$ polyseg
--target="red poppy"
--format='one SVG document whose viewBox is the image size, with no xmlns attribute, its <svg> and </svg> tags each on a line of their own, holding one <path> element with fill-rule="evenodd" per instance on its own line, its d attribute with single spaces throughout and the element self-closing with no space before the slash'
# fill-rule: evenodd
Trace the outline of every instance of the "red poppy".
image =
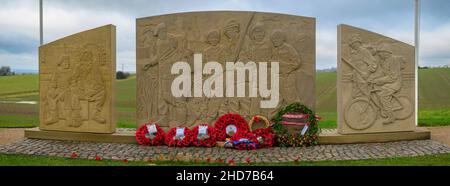
<svg viewBox="0 0 450 186">
<path fill-rule="evenodd" d="M 129 163 L 128 159 L 123 159 L 122 162 L 125 163 Z"/>
<path fill-rule="evenodd" d="M 73 152 L 71 156 L 72 159 L 74 159 L 78 157 L 77 153 Z"/>
<path fill-rule="evenodd" d="M 191 132 L 192 132 L 192 138 L 193 145 L 197 146 L 198 147 L 212 147 L 216 145 L 217 139 L 217 133 L 215 128 L 207 124 L 202 124 L 198 126 L 196 126 L 194 127 Z M 199 139 L 199 130 L 200 126 L 206 126 L 207 128 L 207 132 L 202 139 L 202 135 L 201 137 L 200 135 L 201 139 Z"/>
<path fill-rule="evenodd" d="M 241 115 L 237 114 L 229 113 L 230 114 L 225 114 L 219 117 L 219 118 L 215 123 L 214 125 L 217 131 L 217 140 L 219 141 L 223 141 L 228 137 L 232 136 L 235 133 L 231 134 L 227 134 L 227 127 L 232 126 L 236 127 L 236 133 L 238 133 L 242 131 L 249 131 L 249 127 L 247 122 Z"/>
<path fill-rule="evenodd" d="M 236 164 L 234 160 L 232 159 L 228 161 L 228 164 L 231 166 L 235 166 Z"/>
<path fill-rule="evenodd" d="M 217 161 L 216 162 L 220 163 L 224 163 L 224 160 L 220 158 L 219 158 L 215 160 Z"/>
<path fill-rule="evenodd" d="M 138 144 L 148 146 L 158 146 L 163 144 L 165 136 L 164 131 L 165 130 L 162 130 L 158 124 L 154 123 L 154 124 L 156 128 L 156 133 L 150 135 L 147 126 L 148 125 L 153 125 L 153 123 L 145 123 L 147 124 L 143 124 L 141 127 L 140 126 L 136 132 L 136 142 L 137 140 Z"/>
<path fill-rule="evenodd" d="M 186 127 L 176 127 L 171 129 L 170 129 L 166 135 L 165 142 L 169 147 L 188 147 L 192 142 L 192 132 Z M 182 128 L 184 129 L 184 133 L 181 139 L 178 139 L 176 138 L 177 128 Z"/>
<path fill-rule="evenodd" d="M 272 147 L 275 141 L 275 136 L 272 132 L 271 128 L 260 128 L 262 129 L 257 129 L 253 131 L 257 140 L 259 144 L 259 148 L 268 148 Z"/>
<path fill-rule="evenodd" d="M 101 161 L 102 159 L 100 156 L 96 155 L 95 158 L 96 161 Z"/>
<path fill-rule="evenodd" d="M 257 139 L 253 133 L 248 131 L 242 131 L 235 134 L 231 137 L 231 140 L 234 144 L 235 142 L 234 147 L 239 150 L 252 150 L 257 149 L 257 145 L 258 143 Z"/>
</svg>

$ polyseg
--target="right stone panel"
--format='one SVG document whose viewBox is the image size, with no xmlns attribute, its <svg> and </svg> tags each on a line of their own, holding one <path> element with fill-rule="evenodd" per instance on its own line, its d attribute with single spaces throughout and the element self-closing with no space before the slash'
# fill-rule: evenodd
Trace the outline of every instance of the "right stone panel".
<svg viewBox="0 0 450 186">
<path fill-rule="evenodd" d="M 338 71 L 337 75 L 338 117 L 338 130 L 341 134 L 364 133 L 411 131 L 415 130 L 415 119 L 414 115 L 415 101 L 414 81 L 415 76 L 414 59 L 414 47 L 408 44 L 386 37 L 382 35 L 358 28 L 346 25 L 338 25 Z"/>
</svg>

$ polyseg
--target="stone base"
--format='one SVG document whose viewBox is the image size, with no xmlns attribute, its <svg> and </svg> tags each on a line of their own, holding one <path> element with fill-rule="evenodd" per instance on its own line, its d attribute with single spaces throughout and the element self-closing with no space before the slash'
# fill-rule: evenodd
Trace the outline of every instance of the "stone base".
<svg viewBox="0 0 450 186">
<path fill-rule="evenodd" d="M 338 134 L 336 129 L 323 129 L 318 141 L 319 144 L 341 144 L 364 143 L 392 142 L 395 141 L 422 140 L 431 139 L 431 132 L 423 128 L 418 128 L 414 131 L 408 132 L 376 133 L 372 134 L 354 134 L 346 135 Z M 73 132 L 47 131 L 40 130 L 39 128 L 25 129 L 25 138 L 40 139 L 62 140 L 71 141 L 83 141 L 107 143 L 136 143 L 135 136 L 135 132 L 131 130 L 129 131 L 117 129 L 116 133 L 110 134 L 81 133 Z"/>
<path fill-rule="evenodd" d="M 135 132 L 133 131 L 116 130 L 116 132 L 111 134 L 88 133 L 70 132 L 53 131 L 41 130 L 38 128 L 25 129 L 25 138 L 38 139 L 63 140 L 68 141 L 87 141 L 91 142 L 110 143 L 136 143 L 135 136 Z"/>
<path fill-rule="evenodd" d="M 397 141 L 420 140 L 426 140 L 431 138 L 431 132 L 422 128 L 418 128 L 414 131 L 406 132 L 397 132 L 383 133 L 361 134 L 347 134 L 343 135 L 338 133 L 336 129 L 323 129 L 322 133 L 319 135 L 318 144 L 341 144 L 364 143 L 369 143 L 390 142 Z"/>
</svg>

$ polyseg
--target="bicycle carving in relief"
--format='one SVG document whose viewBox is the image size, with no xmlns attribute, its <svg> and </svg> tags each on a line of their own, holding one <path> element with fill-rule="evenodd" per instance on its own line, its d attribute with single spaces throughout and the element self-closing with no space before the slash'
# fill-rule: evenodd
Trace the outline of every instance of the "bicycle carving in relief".
<svg viewBox="0 0 450 186">
<path fill-rule="evenodd" d="M 344 112 L 344 119 L 347 126 L 355 130 L 363 130 L 373 126 L 378 119 L 382 119 L 382 124 L 387 125 L 395 124 L 397 120 L 403 120 L 409 118 L 413 112 L 413 104 L 410 98 L 406 95 L 401 94 L 403 77 L 402 76 L 402 70 L 404 70 L 404 57 L 394 55 L 389 42 L 378 42 L 377 44 L 365 45 L 359 35 L 355 34 L 350 37 L 348 44 L 350 54 L 340 59 L 352 69 L 351 73 L 343 75 L 342 81 L 352 83 L 351 100 L 345 103 Z"/>
</svg>

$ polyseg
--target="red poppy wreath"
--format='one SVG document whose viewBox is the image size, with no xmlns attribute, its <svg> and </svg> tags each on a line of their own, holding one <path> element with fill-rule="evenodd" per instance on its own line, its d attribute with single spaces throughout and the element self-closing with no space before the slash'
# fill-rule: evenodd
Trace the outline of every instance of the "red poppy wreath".
<svg viewBox="0 0 450 186">
<path fill-rule="evenodd" d="M 216 145 L 217 134 L 215 128 L 207 124 L 203 124 L 196 126 L 192 129 L 192 133 L 193 141 L 192 139 L 193 145 L 194 145 L 198 147 L 212 147 Z"/>
<path fill-rule="evenodd" d="M 247 122 L 241 115 L 237 114 L 229 113 L 230 114 L 225 114 L 219 117 L 219 118 L 215 123 L 215 127 L 217 131 L 217 140 L 219 141 L 223 141 L 228 137 L 230 137 L 237 133 L 247 131 L 249 131 L 248 123 Z"/>
<path fill-rule="evenodd" d="M 136 132 L 136 139 L 138 143 L 138 144 L 148 146 L 156 146 L 163 145 L 165 136 L 164 130 L 160 128 L 160 126 L 156 123 L 147 123 L 138 128 Z"/>
<path fill-rule="evenodd" d="M 271 130 L 271 128 L 261 128 L 253 131 L 254 134 L 259 144 L 259 148 L 269 148 L 273 146 L 274 142 L 274 135 Z"/>
<path fill-rule="evenodd" d="M 169 147 L 187 147 L 191 144 L 192 140 L 192 132 L 186 127 L 176 127 L 169 130 L 166 135 L 165 142 Z"/>
</svg>

